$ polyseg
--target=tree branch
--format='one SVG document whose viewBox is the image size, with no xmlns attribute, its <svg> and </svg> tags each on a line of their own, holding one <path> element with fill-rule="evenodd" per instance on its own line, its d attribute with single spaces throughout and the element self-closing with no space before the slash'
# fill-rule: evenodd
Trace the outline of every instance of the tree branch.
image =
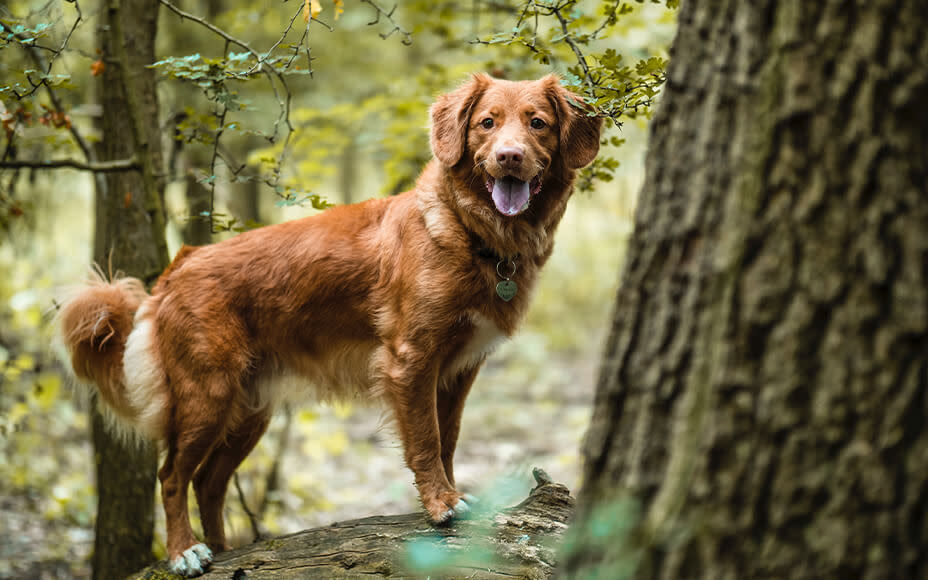
<svg viewBox="0 0 928 580">
<path fill-rule="evenodd" d="M 28 53 L 38 69 L 47 71 L 45 73 L 50 73 L 54 60 L 60 52 L 64 50 L 67 42 L 82 19 L 82 14 L 78 4 L 75 0 L 75 6 L 78 11 L 78 17 L 75 21 L 65 40 L 57 52 L 53 51 L 56 56 L 46 63 L 38 47 L 34 45 L 25 46 Z M 74 125 L 70 124 L 68 128 L 75 141 L 88 161 L 95 161 L 95 156 L 93 150 Z M 43 82 L 53 106 L 58 113 L 64 114 L 64 109 L 60 100 L 56 93 L 49 84 Z M 11 34 L 16 34 L 17 38 L 22 39 L 20 35 L 15 33 L 12 28 L 0 21 L 0 26 L 6 31 Z"/>
<path fill-rule="evenodd" d="M 107 161 L 89 161 L 85 162 L 72 159 L 48 160 L 43 161 L 37 160 L 9 160 L 0 162 L 0 169 L 20 169 L 24 168 L 39 169 L 61 169 L 68 168 L 97 173 L 120 172 L 142 169 L 137 157 L 133 158 Z"/>
<path fill-rule="evenodd" d="M 552 7 L 552 13 L 560 23 L 563 34 L 563 40 L 572 50 L 575 54 L 576 58 L 584 73 L 584 79 L 591 91 L 596 84 L 591 76 L 589 67 L 584 54 L 580 48 L 576 43 L 570 33 L 567 20 L 561 12 L 562 7 Z"/>
<path fill-rule="evenodd" d="M 399 25 L 393 18 L 393 14 L 397 7 L 397 3 L 388 11 L 381 7 L 372 0 L 361 0 L 362 2 L 371 6 L 376 12 L 375 19 L 368 23 L 369 26 L 373 26 L 379 23 L 382 16 L 394 27 L 388 32 L 379 34 L 382 39 L 386 39 L 398 31 L 403 37 L 401 41 L 403 45 L 410 45 L 412 42 L 412 34 L 407 30 Z"/>
<path fill-rule="evenodd" d="M 272 65 L 249 45 L 245 42 L 231 35 L 202 18 L 182 10 L 167 0 L 159 0 L 160 3 L 183 19 L 187 19 L 204 27 L 227 41 L 243 49 L 256 59 L 258 68 L 268 79 L 269 84 L 278 103 L 281 113 L 274 123 L 274 135 L 268 138 L 271 143 L 277 142 L 279 126 L 281 121 L 285 122 L 287 129 L 283 144 L 282 151 L 276 167 L 274 169 L 275 181 L 279 179 L 281 166 L 286 155 L 293 128 L 290 119 L 290 111 L 292 95 L 282 72 Z M 274 77 L 279 82 L 286 97 L 282 99 L 274 82 Z"/>
</svg>

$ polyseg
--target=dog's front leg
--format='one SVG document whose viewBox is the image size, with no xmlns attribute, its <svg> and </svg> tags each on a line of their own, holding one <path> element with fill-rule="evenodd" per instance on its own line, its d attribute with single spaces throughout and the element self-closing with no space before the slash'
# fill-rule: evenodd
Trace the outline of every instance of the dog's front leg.
<svg viewBox="0 0 928 580">
<path fill-rule="evenodd" d="M 465 401 L 482 363 L 465 370 L 450 378 L 445 378 L 437 394 L 437 407 L 441 444 L 441 457 L 447 478 L 451 485 L 455 487 L 455 481 L 453 467 L 453 459 L 460 428 L 461 418 Z"/>
<path fill-rule="evenodd" d="M 426 350 L 405 343 L 396 348 L 384 348 L 381 354 L 383 392 L 392 409 L 403 444 L 406 463 L 413 472 L 421 500 L 433 523 L 443 523 L 469 509 L 461 495 L 448 480 L 442 458 L 441 439 L 436 401 L 438 374 L 439 369 L 433 357 L 429 357 Z"/>
</svg>

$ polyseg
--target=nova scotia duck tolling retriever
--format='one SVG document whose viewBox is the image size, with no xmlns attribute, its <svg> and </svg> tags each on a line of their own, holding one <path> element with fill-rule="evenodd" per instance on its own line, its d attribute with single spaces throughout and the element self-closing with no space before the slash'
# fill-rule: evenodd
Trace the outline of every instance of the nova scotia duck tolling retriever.
<svg viewBox="0 0 928 580">
<path fill-rule="evenodd" d="M 182 248 L 148 295 L 139 279 L 93 279 L 65 300 L 58 315 L 61 331 L 77 380 L 94 384 L 103 410 L 117 430 L 162 442 L 164 459 L 159 474 L 167 527 L 167 546 L 172 572 L 191 577 L 202 574 L 216 552 L 227 549 L 222 513 L 226 488 L 235 470 L 263 435 L 276 404 L 298 390 L 309 390 L 323 398 L 379 399 L 390 410 L 425 511 L 433 524 L 441 524 L 469 509 L 453 478 L 453 458 L 465 399 L 485 358 L 502 340 L 514 334 L 526 310 L 540 270 L 552 253 L 555 230 L 564 213 L 577 170 L 593 161 L 599 147 L 601 120 L 574 105 L 580 100 L 562 87 L 556 75 L 519 83 L 476 75 L 452 92 L 439 97 L 431 109 L 431 148 L 434 155 L 410 192 L 334 208 L 310 217 L 255 229 L 214 245 Z M 187 492 L 191 480 L 200 510 L 205 543 L 196 540 L 189 522 Z"/>
</svg>

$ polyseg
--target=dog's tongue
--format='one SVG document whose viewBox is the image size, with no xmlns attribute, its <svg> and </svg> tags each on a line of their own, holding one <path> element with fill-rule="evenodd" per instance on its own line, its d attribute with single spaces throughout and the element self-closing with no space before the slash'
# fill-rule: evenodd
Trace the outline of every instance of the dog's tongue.
<svg viewBox="0 0 928 580">
<path fill-rule="evenodd" d="M 530 190 L 529 183 L 525 181 L 521 181 L 511 176 L 507 176 L 494 181 L 492 192 L 492 198 L 497 209 L 503 214 L 509 216 L 514 216 L 522 212 L 528 207 L 530 198 Z"/>
</svg>

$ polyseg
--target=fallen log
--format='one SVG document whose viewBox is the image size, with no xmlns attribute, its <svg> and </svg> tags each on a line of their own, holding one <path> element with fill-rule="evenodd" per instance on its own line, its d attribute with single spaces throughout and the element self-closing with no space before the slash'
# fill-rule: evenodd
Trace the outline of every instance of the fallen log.
<svg viewBox="0 0 928 580">
<path fill-rule="evenodd" d="M 333 524 L 251 544 L 218 555 L 202 579 L 243 580 L 313 578 L 337 579 L 383 577 L 428 577 L 482 579 L 516 578 L 539 579 L 552 577 L 556 563 L 557 549 L 573 513 L 574 501 L 565 485 L 553 483 L 545 471 L 534 469 L 537 485 L 526 499 L 516 506 L 493 513 L 475 509 L 472 516 L 441 527 L 431 526 L 423 513 L 370 517 Z M 166 562 L 160 562 L 132 576 L 132 580 L 158 580 L 178 577 L 168 572 Z"/>
</svg>

